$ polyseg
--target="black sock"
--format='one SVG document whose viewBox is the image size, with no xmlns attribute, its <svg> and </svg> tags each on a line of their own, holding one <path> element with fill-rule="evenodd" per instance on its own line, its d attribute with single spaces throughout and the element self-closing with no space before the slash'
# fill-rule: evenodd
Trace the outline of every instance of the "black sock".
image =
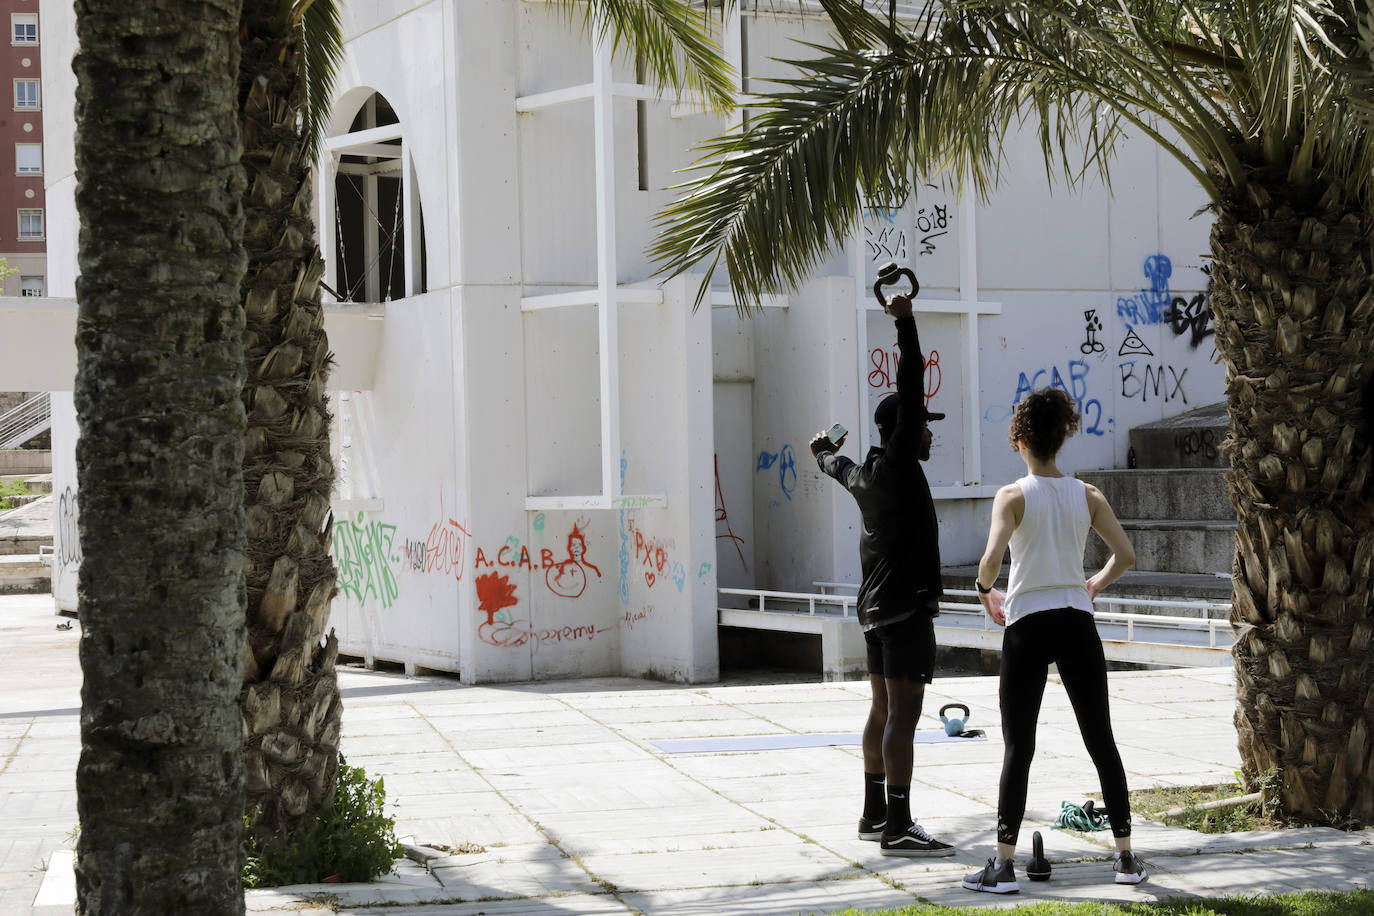
<svg viewBox="0 0 1374 916">
<path fill-rule="evenodd" d="M 910 814 L 909 785 L 899 786 L 888 784 L 887 789 L 887 821 L 884 832 L 889 835 L 904 832 L 913 822 Z"/>
<path fill-rule="evenodd" d="M 865 780 L 863 817 L 870 821 L 881 821 L 885 819 L 887 807 L 885 791 L 885 773 L 864 773 Z"/>
</svg>

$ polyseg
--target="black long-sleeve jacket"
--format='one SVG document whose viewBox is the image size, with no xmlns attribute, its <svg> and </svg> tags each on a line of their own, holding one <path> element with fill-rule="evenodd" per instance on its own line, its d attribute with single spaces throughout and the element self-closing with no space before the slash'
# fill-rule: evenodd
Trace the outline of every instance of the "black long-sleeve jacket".
<svg viewBox="0 0 1374 916">
<path fill-rule="evenodd" d="M 822 471 L 842 484 L 854 497 L 862 514 L 863 526 L 859 547 L 863 578 L 858 597 L 858 616 L 865 629 L 917 612 L 935 615 L 938 600 L 942 594 L 938 540 L 938 523 L 930 490 L 918 457 L 924 419 L 924 367 L 914 318 L 909 316 L 895 320 L 901 354 L 896 381 L 899 404 L 897 420 L 885 447 L 871 447 L 863 465 L 833 453 L 822 453 L 817 459 Z"/>
</svg>

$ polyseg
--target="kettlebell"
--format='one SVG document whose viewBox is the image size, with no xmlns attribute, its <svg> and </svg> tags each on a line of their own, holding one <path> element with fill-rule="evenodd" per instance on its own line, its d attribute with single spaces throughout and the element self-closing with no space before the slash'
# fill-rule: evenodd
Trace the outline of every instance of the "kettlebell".
<svg viewBox="0 0 1374 916">
<path fill-rule="evenodd" d="M 971 717 L 970 708 L 963 704 L 955 702 L 946 704 L 941 707 L 938 714 L 947 735 L 952 737 L 959 736 L 965 729 L 965 724 Z M 964 714 L 962 718 L 946 718 L 945 712 L 951 709 L 960 709 Z"/>
<path fill-rule="evenodd" d="M 874 295 L 886 312 L 888 308 L 888 301 L 882 290 L 886 287 L 892 285 L 905 276 L 909 281 L 912 287 L 910 298 L 915 298 L 919 291 L 919 284 L 913 271 L 906 267 L 901 267 L 895 262 L 888 262 L 879 269 L 873 289 Z"/>
<path fill-rule="evenodd" d="M 1052 867 L 1044 855 L 1043 837 L 1037 830 L 1033 835 L 1033 846 L 1032 855 L 1026 866 L 1026 874 L 1033 881 L 1050 881 Z"/>
</svg>

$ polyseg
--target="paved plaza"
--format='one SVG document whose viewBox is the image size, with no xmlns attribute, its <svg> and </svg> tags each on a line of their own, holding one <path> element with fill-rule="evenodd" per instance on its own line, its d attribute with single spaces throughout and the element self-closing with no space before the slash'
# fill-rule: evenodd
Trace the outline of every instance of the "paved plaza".
<svg viewBox="0 0 1374 916">
<path fill-rule="evenodd" d="M 1320 829 L 1209 836 L 1136 819 L 1135 842 L 1152 875 L 1137 888 L 1112 884 L 1110 833 L 1076 834 L 1048 830 L 1065 799 L 1081 803 L 1097 784 L 1062 690 L 1052 684 L 1046 694 L 1023 842 L 1025 856 L 1032 830 L 1042 830 L 1054 869 L 1052 882 L 1023 882 L 1021 894 L 1001 897 L 964 891 L 959 878 L 991 855 L 1001 746 L 994 677 L 940 679 L 928 693 L 922 731 L 939 729 L 933 712 L 948 701 L 965 702 L 989 740 L 917 745 L 913 810 L 932 833 L 959 846 L 956 857 L 939 860 L 894 860 L 854 835 L 862 788 L 860 751 L 854 745 L 676 753 L 657 744 L 678 739 L 854 732 L 869 705 L 867 682 L 682 686 L 620 678 L 472 687 L 439 677 L 414 678 L 350 668 L 343 671 L 345 757 L 384 779 L 402 837 L 415 844 L 454 850 L 423 866 L 405 863 L 387 880 L 369 885 L 319 885 L 249 892 L 249 912 L 523 916 L 527 914 L 796 914 L 912 903 L 1002 906 L 1042 899 L 1134 900 L 1369 887 L 1374 869 L 1374 833 Z M 70 834 L 77 821 L 73 775 L 79 751 L 79 625 L 58 631 L 50 596 L 0 596 L 0 914 L 71 914 Z M 1111 673 L 1114 726 L 1131 786 L 1230 783 L 1239 764 L 1232 721 L 1233 690 L 1229 668 Z"/>
</svg>

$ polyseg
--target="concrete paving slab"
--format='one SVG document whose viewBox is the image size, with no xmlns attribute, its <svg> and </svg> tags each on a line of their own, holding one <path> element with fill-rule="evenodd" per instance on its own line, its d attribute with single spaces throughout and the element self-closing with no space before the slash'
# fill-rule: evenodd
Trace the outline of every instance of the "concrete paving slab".
<svg viewBox="0 0 1374 916">
<path fill-rule="evenodd" d="M 851 879 L 820 882 L 805 882 L 750 888 L 746 898 L 738 888 L 710 888 L 621 894 L 624 901 L 642 912 L 665 916 L 719 916 L 723 913 L 739 912 L 741 904 L 747 899 L 748 912 L 754 916 L 793 916 L 829 913 L 851 907 L 871 909 L 900 907 L 914 902 L 913 895 L 895 889 L 872 877 L 856 877 Z"/>
<path fill-rule="evenodd" d="M 457 855 L 434 861 L 430 866 L 435 876 L 449 895 L 464 899 L 544 896 L 556 893 L 593 894 L 602 887 L 577 860 L 555 846 L 546 843 L 490 849 L 485 853 Z"/>
<path fill-rule="evenodd" d="M 610 894 L 594 895 L 567 894 L 547 897 L 511 900 L 481 901 L 432 905 L 424 907 L 406 907 L 378 909 L 346 907 L 336 911 L 349 916 L 407 916 L 421 912 L 427 916 L 624 916 L 634 911 Z M 333 909 L 324 912 L 335 913 Z"/>
<path fill-rule="evenodd" d="M 854 731 L 869 707 L 867 682 L 680 686 L 618 678 L 474 687 L 449 680 L 351 668 L 342 672 L 345 754 L 385 780 L 399 831 L 419 843 L 468 850 L 440 859 L 433 872 L 406 862 L 388 879 L 368 885 L 319 885 L 250 893 L 249 912 L 523 914 L 828 912 L 848 905 L 895 906 L 920 898 L 966 906 L 993 907 L 1039 899 L 1154 899 L 1159 896 L 1367 886 L 1374 868 L 1374 830 L 1349 834 L 1326 829 L 1209 836 L 1136 818 L 1136 845 L 1152 868 L 1152 879 L 1140 888 L 1118 887 L 1110 879 L 1111 834 L 1048 830 L 1063 800 L 1080 802 L 1099 787 L 1062 687 L 1048 687 L 1021 846 L 1023 861 L 1034 829 L 1043 831 L 1056 880 L 1032 885 L 1010 901 L 964 891 L 959 881 L 991 854 L 1002 749 L 995 677 L 945 679 L 930 688 L 921 727 L 935 729 L 933 711 L 946 701 L 966 702 L 990 740 L 918 746 L 913 784 L 917 812 L 930 831 L 958 846 L 954 858 L 939 860 L 894 860 L 855 836 L 863 765 L 859 748 L 835 747 L 681 755 L 663 754 L 647 742 L 662 738 Z M 50 596 L 0 597 L 0 689 L 0 912 L 34 913 L 46 861 L 67 847 L 74 822 L 80 676 L 73 633 L 54 631 Z M 1229 783 L 1238 764 L 1231 718 L 1235 687 L 1229 669 L 1111 673 L 1114 723 L 1132 787 Z"/>
<path fill-rule="evenodd" d="M 814 844 L 794 842 L 784 834 L 779 834 L 783 845 L 752 847 L 744 854 L 737 848 L 660 852 L 637 855 L 595 855 L 581 858 L 587 868 L 623 893 L 671 889 L 722 887 L 727 886 L 748 887 L 856 877 L 863 873 L 851 863 Z"/>
</svg>

